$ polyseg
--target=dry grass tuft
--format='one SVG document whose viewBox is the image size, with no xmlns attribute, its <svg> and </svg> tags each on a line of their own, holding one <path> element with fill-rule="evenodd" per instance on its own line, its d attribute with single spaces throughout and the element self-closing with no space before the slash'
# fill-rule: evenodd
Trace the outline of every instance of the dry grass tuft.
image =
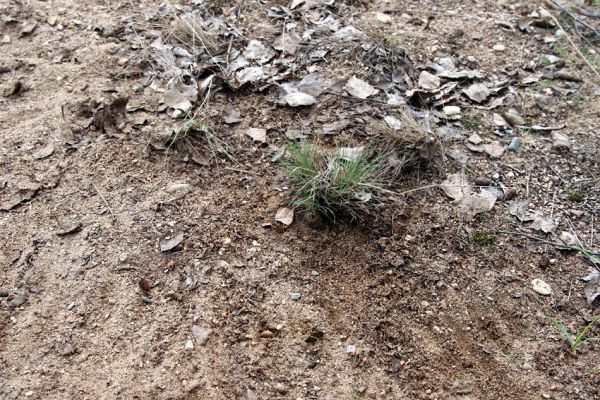
<svg viewBox="0 0 600 400">
<path fill-rule="evenodd" d="M 224 45 L 217 33 L 209 28 L 200 14 L 196 12 L 178 15 L 170 34 L 170 37 L 183 44 L 191 49 L 203 48 L 210 56 Z"/>
</svg>

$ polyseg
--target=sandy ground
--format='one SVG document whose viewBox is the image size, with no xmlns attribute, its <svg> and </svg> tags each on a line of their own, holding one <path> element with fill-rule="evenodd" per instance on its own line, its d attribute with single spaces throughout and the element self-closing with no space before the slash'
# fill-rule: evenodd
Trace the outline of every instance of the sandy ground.
<svg viewBox="0 0 600 400">
<path fill-rule="evenodd" d="M 457 217 L 455 205 L 436 187 L 412 193 L 378 219 L 326 226 L 300 217 L 288 228 L 274 221 L 275 212 L 289 201 L 288 183 L 267 150 L 225 124 L 221 131 L 237 158 L 200 167 L 182 151 L 167 154 L 150 149 L 147 133 L 163 132 L 173 123 L 166 114 L 149 112 L 142 128 L 128 124 L 119 138 L 96 131 L 71 131 L 64 106 L 83 98 L 108 99 L 113 93 L 128 94 L 131 103 L 151 103 L 157 96 L 141 76 L 117 77 L 142 52 L 117 34 L 106 35 L 107 27 L 131 29 L 148 38 L 161 33 L 161 26 L 147 16 L 159 13 L 160 2 L 101 2 L 60 0 L 15 2 L 2 6 L 2 32 L 11 42 L 0 44 L 0 78 L 5 96 L 0 99 L 0 204 L 29 191 L 32 199 L 0 214 L 0 303 L 0 397 L 46 399 L 358 399 L 600 399 L 600 359 L 597 327 L 588 336 L 592 339 L 573 357 L 560 334 L 548 322 L 555 317 L 573 331 L 582 328 L 599 309 L 585 301 L 583 278 L 591 268 L 581 256 L 510 235 L 497 235 L 494 246 L 480 247 L 471 240 L 474 231 L 517 231 L 521 224 L 508 213 L 508 202 L 498 202 L 492 211 L 471 221 Z M 579 98 L 561 96 L 554 91 L 555 105 L 551 111 L 536 110 L 533 93 L 547 93 L 544 81 L 520 91 L 520 109 L 529 120 L 548 126 L 564 125 L 571 144 L 569 151 L 556 151 L 550 133 L 525 133 L 523 150 L 495 159 L 468 151 L 461 140 L 446 149 L 461 148 L 470 158 L 465 171 L 470 178 L 498 176 L 538 210 L 560 221 L 550 236 L 523 230 L 550 239 L 573 227 L 592 250 L 600 247 L 597 233 L 600 108 L 594 78 L 570 48 L 565 57 L 571 70 L 580 71 L 584 81 Z M 492 1 L 371 2 L 347 11 L 346 20 L 373 36 L 413 30 L 403 44 L 415 64 L 428 62 L 440 48 L 463 59 L 474 58 L 478 68 L 497 79 L 547 51 L 540 28 L 531 33 L 501 30 L 495 21 L 522 21 L 537 5 L 519 1 L 503 7 Z M 275 94 L 268 92 L 233 92 L 218 99 L 236 103 L 244 114 L 242 125 L 286 126 L 292 119 L 309 119 L 316 125 L 325 113 L 283 111 L 270 100 Z M 275 4 L 246 0 L 239 22 L 247 34 L 265 35 L 279 26 L 262 11 Z M 412 171 L 406 176 L 406 189 L 438 183 L 461 167 L 449 161 L 440 169 Z M 182 230 L 186 238 L 175 251 L 160 252 L 159 239 L 175 230 Z M 530 290 L 533 278 L 543 279 L 554 289 L 547 298 Z M 331 75 L 352 70 L 352 61 L 323 67 Z M 473 115 L 489 124 L 493 111 L 473 109 Z M 395 18 L 391 24 L 378 22 L 376 13 L 386 12 Z M 496 140 L 490 123 L 480 135 L 487 140 Z M 584 195 L 582 203 L 569 201 L 570 192 Z M 269 145 L 283 144 L 286 138 L 271 136 Z M 34 20 L 37 24 L 31 33 L 21 33 Z M 503 52 L 492 50 L 498 42 L 506 46 Z M 473 32 L 481 33 L 483 40 L 472 40 Z M 23 86 L 12 95 L 16 82 Z"/>
</svg>

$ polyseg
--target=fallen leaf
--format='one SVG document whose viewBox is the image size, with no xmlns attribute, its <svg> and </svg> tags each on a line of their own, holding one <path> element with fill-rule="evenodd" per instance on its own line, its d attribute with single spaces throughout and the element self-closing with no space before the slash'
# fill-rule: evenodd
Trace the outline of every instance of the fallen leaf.
<svg viewBox="0 0 600 400">
<path fill-rule="evenodd" d="M 350 125 L 350 121 L 347 119 L 340 119 L 340 120 L 329 123 L 322 126 L 323 134 L 328 135 L 334 134 L 346 128 Z"/>
<path fill-rule="evenodd" d="M 293 92 L 287 94 L 283 99 L 284 103 L 285 103 L 291 107 L 308 106 L 313 104 L 317 101 L 313 96 L 305 93 L 299 92 Z"/>
<path fill-rule="evenodd" d="M 356 98 L 365 99 L 375 94 L 377 90 L 372 86 L 366 82 L 353 76 L 346 82 L 344 89 L 347 93 Z"/>
<path fill-rule="evenodd" d="M 204 346 L 208 340 L 210 335 L 212 334 L 212 329 L 198 327 L 200 326 L 193 325 L 192 328 L 192 334 L 194 338 L 199 346 Z"/>
<path fill-rule="evenodd" d="M 552 292 L 551 288 L 547 283 L 540 279 L 536 279 L 538 278 L 532 280 L 531 285 L 532 283 L 532 289 L 537 293 L 541 295 L 547 296 L 551 294 Z"/>
<path fill-rule="evenodd" d="M 493 207 L 497 199 L 493 194 L 487 191 L 483 191 L 478 194 L 470 194 L 466 196 L 460 201 L 459 206 L 459 212 L 463 215 L 469 218 L 473 218 L 477 215 L 484 212 L 490 211 Z"/>
<path fill-rule="evenodd" d="M 277 212 L 275 216 L 275 220 L 287 226 L 289 226 L 293 221 L 294 217 L 294 213 L 293 209 L 285 207 L 284 208 L 280 208 Z"/>
<path fill-rule="evenodd" d="M 224 122 L 227 124 L 233 124 L 237 123 L 241 121 L 241 115 L 239 110 L 232 108 L 227 108 L 224 115 L 223 116 Z"/>
<path fill-rule="evenodd" d="M 418 86 L 426 90 L 434 90 L 440 87 L 441 82 L 440 78 L 426 71 L 422 71 L 419 76 Z"/>
<path fill-rule="evenodd" d="M 190 110 L 198 98 L 198 89 L 196 85 L 191 85 L 177 84 L 165 92 L 163 99 L 163 103 L 168 107 L 186 113 Z"/>
<path fill-rule="evenodd" d="M 540 230 L 546 233 L 548 233 L 552 232 L 556 229 L 557 225 L 555 221 L 551 218 L 539 215 L 537 216 L 536 216 L 531 225 L 531 229 L 532 228 L 536 230 Z"/>
<path fill-rule="evenodd" d="M 41 187 L 41 185 L 36 183 L 32 183 L 21 188 L 15 193 L 11 196 L 12 197 L 0 206 L 0 211 L 8 211 L 17 206 L 32 199 L 36 194 Z"/>
<path fill-rule="evenodd" d="M 54 146 L 52 142 L 50 142 L 45 146 L 39 149 L 35 152 L 33 154 L 33 158 L 36 159 L 43 159 L 49 157 L 54 151 Z"/>
<path fill-rule="evenodd" d="M 533 221 L 537 215 L 528 209 L 529 202 L 528 198 L 524 200 L 514 201 L 509 204 L 508 209 L 510 214 L 516 217 L 521 222 L 526 222 Z"/>
<path fill-rule="evenodd" d="M 440 187 L 444 192 L 447 196 L 458 202 L 470 193 L 470 186 L 468 181 L 465 175 L 457 173 L 449 175 L 445 181 L 441 183 Z"/>
<path fill-rule="evenodd" d="M 478 103 L 482 103 L 490 96 L 491 92 L 489 88 L 485 84 L 479 83 L 474 83 L 467 88 L 462 91 L 472 100 Z"/>
<path fill-rule="evenodd" d="M 594 303 L 600 296 L 600 272 L 595 271 L 582 279 L 586 282 L 584 289 L 584 293 L 589 304 Z"/>
<path fill-rule="evenodd" d="M 269 47 L 265 45 L 261 42 L 257 40 L 250 40 L 244 52 L 244 57 L 250 60 L 256 60 L 260 64 L 264 64 L 271 60 L 275 56 L 275 52 Z"/>
<path fill-rule="evenodd" d="M 265 129 L 257 128 L 248 128 L 245 133 L 251 138 L 255 141 L 263 143 L 266 143 L 267 140 L 266 131 Z"/>
<path fill-rule="evenodd" d="M 491 157 L 496 159 L 501 158 L 504 153 L 505 149 L 505 147 L 501 145 L 500 144 L 499 142 L 495 141 L 487 145 L 486 143 L 484 146 L 485 152 Z"/>
<path fill-rule="evenodd" d="M 173 249 L 179 245 L 184 239 L 184 235 L 183 230 L 177 228 L 175 232 L 164 235 L 160 240 L 160 248 L 161 252 L 169 251 Z"/>
<path fill-rule="evenodd" d="M 358 158 L 363 151 L 364 150 L 364 146 L 360 146 L 362 147 L 342 147 L 337 149 L 336 153 L 337 157 L 343 160 L 348 161 L 352 161 Z"/>
</svg>

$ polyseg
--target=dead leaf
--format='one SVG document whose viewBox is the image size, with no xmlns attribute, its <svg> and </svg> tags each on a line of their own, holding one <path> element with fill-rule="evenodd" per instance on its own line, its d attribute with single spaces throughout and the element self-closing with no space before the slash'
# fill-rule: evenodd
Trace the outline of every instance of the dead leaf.
<svg viewBox="0 0 600 400">
<path fill-rule="evenodd" d="M 548 217 L 540 215 L 536 216 L 531 225 L 531 229 L 532 228 L 536 230 L 540 230 L 546 233 L 548 233 L 552 232 L 556 229 L 557 225 L 555 221 L 552 219 Z"/>
<path fill-rule="evenodd" d="M 533 221 L 537 215 L 528 209 L 529 202 L 528 198 L 524 200 L 516 201 L 511 202 L 508 207 L 510 214 L 516 217 L 521 222 L 526 222 Z"/>
<path fill-rule="evenodd" d="M 306 106 L 313 105 L 317 100 L 312 96 L 308 94 L 300 92 L 292 92 L 284 96 L 283 102 L 291 107 Z"/>
<path fill-rule="evenodd" d="M 257 128 L 248 128 L 245 133 L 251 138 L 255 141 L 263 143 L 266 143 L 267 140 L 266 131 L 265 129 Z"/>
<path fill-rule="evenodd" d="M 277 50 L 283 52 L 284 54 L 295 55 L 299 47 L 299 45 L 302 39 L 299 34 L 293 31 L 289 31 L 277 37 L 273 43 L 273 47 Z"/>
<path fill-rule="evenodd" d="M 275 220 L 281 223 L 286 226 L 289 226 L 293 221 L 294 217 L 294 213 L 293 209 L 285 207 L 286 208 L 280 208 L 277 212 L 275 216 Z"/>
<path fill-rule="evenodd" d="M 356 76 L 352 76 L 347 82 L 344 87 L 344 89 L 347 93 L 356 98 L 365 99 L 375 94 L 377 91 L 375 88 L 366 82 L 360 79 L 356 78 Z"/>
<path fill-rule="evenodd" d="M 582 279 L 586 282 L 584 289 L 584 293 L 589 304 L 594 303 L 600 296 L 600 272 L 595 271 Z"/>
<path fill-rule="evenodd" d="M 434 90 L 440 87 L 441 81 L 438 77 L 426 71 L 422 71 L 419 76 L 419 80 L 418 83 L 419 87 L 420 87 L 426 90 Z"/>
<path fill-rule="evenodd" d="M 498 141 L 494 141 L 493 143 L 487 144 L 484 145 L 485 152 L 491 157 L 496 159 L 501 158 L 504 153 L 505 149 Z"/>
<path fill-rule="evenodd" d="M 485 84 L 479 83 L 474 83 L 467 88 L 463 90 L 463 94 L 464 93 L 472 100 L 478 103 L 484 102 L 490 96 L 491 92 L 489 88 Z"/>
<path fill-rule="evenodd" d="M 41 187 L 41 185 L 37 183 L 32 183 L 23 186 L 15 193 L 11 197 L 11 198 L 1 205 L 0 208 L 1 211 L 8 211 L 16 207 L 21 204 L 30 200 L 35 196 Z"/>
<path fill-rule="evenodd" d="M 181 228 L 177 228 L 174 232 L 164 235 L 160 240 L 160 248 L 161 252 L 169 251 L 173 249 L 179 245 L 184 239 L 184 233 Z"/>
<path fill-rule="evenodd" d="M 223 116 L 224 122 L 227 124 L 233 124 L 237 123 L 241 121 L 241 115 L 239 110 L 230 107 L 228 108 L 227 108 L 224 115 Z"/>
<path fill-rule="evenodd" d="M 39 149 L 35 152 L 33 154 L 33 158 L 36 159 L 43 159 L 49 157 L 54 151 L 54 146 L 52 142 L 50 142 L 45 146 Z"/>
<path fill-rule="evenodd" d="M 343 160 L 348 161 L 352 161 L 356 159 L 360 156 L 364 149 L 364 145 L 360 147 L 342 147 L 337 149 L 336 153 L 337 157 Z"/>
<path fill-rule="evenodd" d="M 470 193 L 470 186 L 468 180 L 464 174 L 450 174 L 445 181 L 440 184 L 440 187 L 448 197 L 452 198 L 453 200 L 457 202 L 461 200 Z"/>
<path fill-rule="evenodd" d="M 162 101 L 167 107 L 186 113 L 190 110 L 198 98 L 198 89 L 197 85 L 191 85 L 177 84 L 165 92 Z"/>
<path fill-rule="evenodd" d="M 497 199 L 493 194 L 487 191 L 483 191 L 478 194 L 471 194 L 466 196 L 460 201 L 459 206 L 459 212 L 463 215 L 469 218 L 473 218 L 477 215 L 484 212 L 490 211 L 493 207 Z"/>
<path fill-rule="evenodd" d="M 334 134 L 346 128 L 350 125 L 350 121 L 347 119 L 340 119 L 340 120 L 329 123 L 322 126 L 323 134 L 328 135 Z"/>
<path fill-rule="evenodd" d="M 97 109 L 93 114 L 92 123 L 96 128 L 103 131 L 108 135 L 114 137 L 120 137 L 121 133 L 121 128 L 126 118 L 126 108 L 129 98 L 127 97 L 117 97 L 107 106 L 105 105 Z"/>
</svg>

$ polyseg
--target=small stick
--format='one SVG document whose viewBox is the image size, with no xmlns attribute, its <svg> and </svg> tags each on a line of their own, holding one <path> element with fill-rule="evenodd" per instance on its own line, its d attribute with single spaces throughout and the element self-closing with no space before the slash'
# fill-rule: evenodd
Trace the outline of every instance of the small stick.
<svg viewBox="0 0 600 400">
<path fill-rule="evenodd" d="M 600 72 L 598 72 L 590 62 L 583 54 L 576 45 L 557 19 L 553 14 L 548 11 L 548 13 L 553 20 L 562 31 L 564 32 L 565 36 L 568 40 L 571 45 L 577 53 L 585 62 L 594 74 L 599 78 L 600 78 Z"/>
<path fill-rule="evenodd" d="M 569 250 L 580 252 L 582 249 L 578 247 L 568 246 L 569 245 L 549 241 L 539 237 L 520 232 L 504 231 L 499 230 L 495 232 L 498 234 L 505 234 L 525 237 L 539 242 L 543 244 L 547 244 L 552 245 L 560 249 Z M 595 256 L 600 256 L 600 253 L 591 252 L 586 250 L 588 254 Z"/>
<path fill-rule="evenodd" d="M 113 211 L 108 203 L 106 199 L 99 190 L 93 182 L 91 182 L 92 185 L 102 199 L 112 216 L 114 220 L 116 217 Z"/>
<path fill-rule="evenodd" d="M 254 172 L 246 170 L 238 169 L 230 167 L 224 167 L 224 169 L 237 172 L 249 174 L 257 176 L 262 176 L 261 174 Z"/>
<path fill-rule="evenodd" d="M 554 5 L 555 6 L 570 17 L 575 21 L 580 24 L 592 31 L 596 36 L 600 37 L 600 32 L 597 31 L 594 27 L 582 20 L 578 18 L 554 0 L 550 0 Z"/>
</svg>

